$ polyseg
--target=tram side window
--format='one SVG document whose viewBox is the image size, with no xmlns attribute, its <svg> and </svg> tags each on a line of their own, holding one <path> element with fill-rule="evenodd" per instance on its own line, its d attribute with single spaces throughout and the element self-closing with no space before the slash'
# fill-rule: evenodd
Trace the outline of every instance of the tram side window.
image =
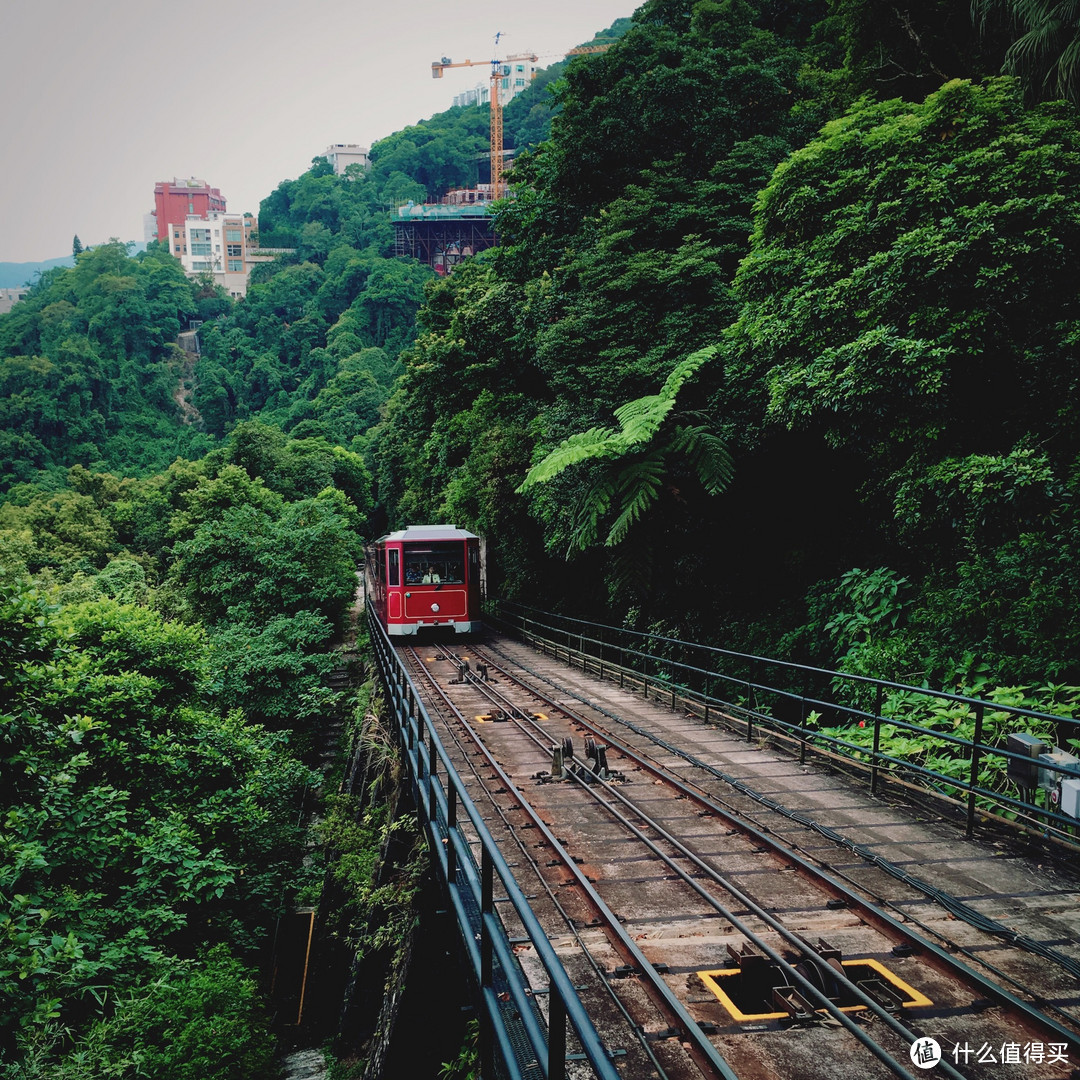
<svg viewBox="0 0 1080 1080">
<path fill-rule="evenodd" d="M 388 564 L 389 586 L 400 586 L 399 552 L 396 548 L 388 550 Z"/>
</svg>

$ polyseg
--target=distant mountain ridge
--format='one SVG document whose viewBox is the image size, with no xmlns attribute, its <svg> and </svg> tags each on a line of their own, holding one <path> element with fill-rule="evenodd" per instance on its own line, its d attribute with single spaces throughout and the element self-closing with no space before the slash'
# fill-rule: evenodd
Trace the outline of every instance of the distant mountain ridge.
<svg viewBox="0 0 1080 1080">
<path fill-rule="evenodd" d="M 23 263 L 9 262 L 0 262 L 0 288 L 17 288 L 32 282 L 36 274 L 59 266 L 70 267 L 74 265 L 74 258 L 71 254 L 67 256 L 39 262 L 27 262 Z"/>
</svg>

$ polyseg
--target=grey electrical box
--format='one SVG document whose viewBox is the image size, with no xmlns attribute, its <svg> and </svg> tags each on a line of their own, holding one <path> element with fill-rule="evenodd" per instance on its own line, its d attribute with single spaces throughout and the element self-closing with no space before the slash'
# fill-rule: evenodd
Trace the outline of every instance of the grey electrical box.
<svg viewBox="0 0 1080 1080">
<path fill-rule="evenodd" d="M 1037 758 L 1047 750 L 1046 744 L 1036 737 L 1026 733 L 1012 733 L 1007 736 L 1006 749 L 1009 753 L 1021 755 L 1029 760 L 1019 760 L 1011 757 L 1007 759 L 1007 777 L 1023 788 L 1033 788 L 1039 785 L 1039 772 Z"/>
<path fill-rule="evenodd" d="M 1053 765 L 1057 768 L 1040 767 L 1038 771 L 1038 786 L 1049 791 L 1055 790 L 1060 782 L 1070 773 L 1080 776 L 1080 759 L 1055 747 L 1053 751 L 1041 753 L 1038 757 L 1039 766 Z"/>
<path fill-rule="evenodd" d="M 1080 779 L 1074 778 L 1062 779 L 1061 786 L 1059 811 L 1064 815 L 1080 819 Z"/>
</svg>

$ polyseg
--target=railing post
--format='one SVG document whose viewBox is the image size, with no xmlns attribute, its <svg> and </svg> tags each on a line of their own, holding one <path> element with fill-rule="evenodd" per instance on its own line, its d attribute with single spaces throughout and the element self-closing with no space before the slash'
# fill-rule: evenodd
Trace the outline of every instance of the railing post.
<svg viewBox="0 0 1080 1080">
<path fill-rule="evenodd" d="M 753 738 L 753 724 L 752 717 L 753 701 L 752 678 L 748 677 L 746 681 L 746 722 L 747 726 L 746 735 L 746 741 L 751 742 Z M 753 672 L 751 668 L 751 677 Z"/>
<path fill-rule="evenodd" d="M 799 725 L 800 729 L 799 760 L 800 765 L 805 764 L 806 752 L 807 730 L 806 731 L 807 709 L 805 694 L 805 681 L 804 686 L 803 694 L 800 698 L 800 720 Z"/>
<path fill-rule="evenodd" d="M 457 860 L 456 847 L 454 843 L 454 835 L 457 825 L 457 788 L 453 783 L 449 783 L 447 791 L 447 881 L 451 886 L 455 882 L 457 871 Z"/>
<path fill-rule="evenodd" d="M 429 731 L 428 750 L 429 767 L 428 772 L 428 787 L 427 814 L 430 819 L 434 819 L 437 811 L 437 805 L 436 794 L 438 757 L 435 747 L 435 735 L 433 730 Z"/>
<path fill-rule="evenodd" d="M 488 922 L 484 916 L 494 913 L 493 864 L 489 851 L 484 846 L 481 855 L 481 987 L 491 986 L 493 979 L 493 949 Z"/>
<path fill-rule="evenodd" d="M 564 1002 L 558 993 L 552 988 L 549 995 L 548 1056 L 548 1080 L 563 1080 L 565 1073 L 566 1036 L 566 1011 Z"/>
<path fill-rule="evenodd" d="M 494 1054 L 494 1041 L 492 1029 L 492 1023 L 486 1009 L 480 1009 L 479 1014 L 478 1048 L 479 1052 L 480 1066 L 479 1075 L 482 1080 L 490 1080 L 496 1076 Z"/>
<path fill-rule="evenodd" d="M 980 701 L 975 708 L 975 722 L 968 787 L 967 821 L 966 826 L 966 838 L 971 839 L 974 833 L 976 798 L 974 789 L 978 781 L 978 774 L 980 762 L 983 728 L 984 706 Z"/>
<path fill-rule="evenodd" d="M 493 944 L 488 916 L 494 912 L 493 880 L 493 862 L 486 845 L 481 852 L 481 904 L 480 927 L 480 994 L 493 985 Z M 494 1038 L 489 1026 L 493 1022 L 488 1016 L 488 1009 L 480 1009 L 480 1040 L 481 1078 L 494 1078 Z"/>
<path fill-rule="evenodd" d="M 883 698 L 883 685 L 878 683 L 876 689 L 875 712 L 873 738 L 873 746 L 870 777 L 870 792 L 873 796 L 877 792 L 878 780 L 878 758 L 880 747 L 880 729 Z"/>
</svg>

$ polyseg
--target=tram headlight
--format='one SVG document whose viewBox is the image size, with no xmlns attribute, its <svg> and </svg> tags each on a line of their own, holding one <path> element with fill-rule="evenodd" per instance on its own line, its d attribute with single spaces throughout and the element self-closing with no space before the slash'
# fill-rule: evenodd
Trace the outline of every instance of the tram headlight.
<svg viewBox="0 0 1080 1080">
<path fill-rule="evenodd" d="M 437 613 L 440 611 L 440 607 L 438 603 L 431 603 L 431 610 L 433 613 Z"/>
</svg>

